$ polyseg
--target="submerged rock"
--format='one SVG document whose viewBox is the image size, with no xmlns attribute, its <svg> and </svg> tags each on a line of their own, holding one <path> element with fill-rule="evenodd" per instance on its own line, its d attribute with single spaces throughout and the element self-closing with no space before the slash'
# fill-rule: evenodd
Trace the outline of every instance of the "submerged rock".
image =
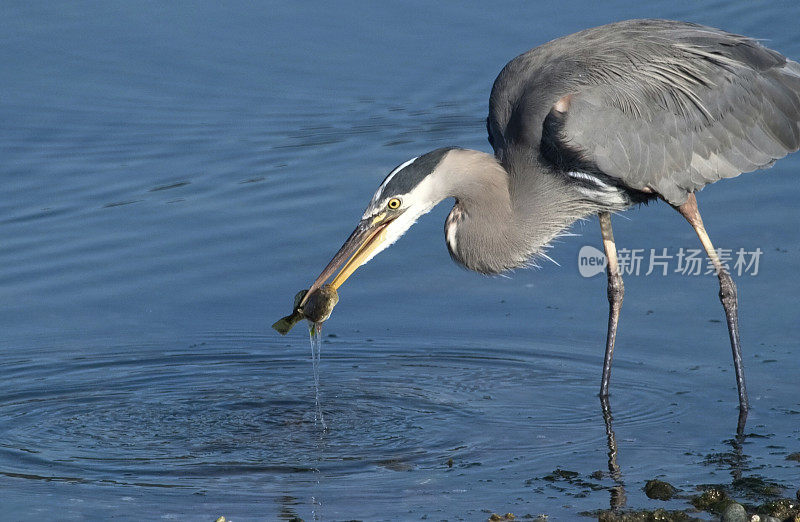
<svg viewBox="0 0 800 522">
<path fill-rule="evenodd" d="M 796 517 L 800 518 L 800 504 L 787 498 L 768 502 L 759 507 L 757 511 L 759 513 L 765 513 L 768 515 L 773 516 L 782 521 L 785 520 L 792 520 Z"/>
<path fill-rule="evenodd" d="M 732 501 L 723 490 L 715 488 L 705 490 L 701 495 L 692 498 L 691 503 L 698 509 L 714 513 L 721 513 Z"/>
<path fill-rule="evenodd" d="M 577 478 L 580 474 L 574 471 L 564 470 L 558 468 L 550 474 L 542 477 L 545 481 L 553 482 L 561 480 L 566 480 L 568 481 Z"/>
<path fill-rule="evenodd" d="M 590 516 L 596 516 L 599 522 L 686 522 L 692 520 L 696 520 L 682 511 L 670 511 L 662 509 L 654 510 L 637 510 L 625 511 L 607 510 L 584 514 Z"/>
<path fill-rule="evenodd" d="M 644 489 L 648 498 L 666 501 L 671 499 L 677 491 L 675 487 L 668 483 L 657 479 L 647 481 Z"/>
<path fill-rule="evenodd" d="M 767 497 L 779 497 L 783 491 L 783 487 L 778 483 L 766 480 L 758 476 L 749 476 L 735 479 L 732 483 L 734 493 L 747 496 L 753 496 L 754 498 Z"/>
</svg>

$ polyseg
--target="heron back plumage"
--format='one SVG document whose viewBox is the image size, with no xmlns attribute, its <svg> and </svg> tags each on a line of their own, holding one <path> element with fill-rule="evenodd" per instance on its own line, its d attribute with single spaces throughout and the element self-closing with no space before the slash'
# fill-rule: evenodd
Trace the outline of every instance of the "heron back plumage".
<svg viewBox="0 0 800 522">
<path fill-rule="evenodd" d="M 689 194 L 712 182 L 771 165 L 776 160 L 800 148 L 800 65 L 749 38 L 698 25 L 664 20 L 631 20 L 590 29 L 552 41 L 511 60 L 499 75 L 492 90 L 488 127 L 491 141 L 500 161 L 508 165 L 534 165 L 564 172 L 586 172 L 603 177 L 605 183 L 615 184 L 634 199 L 646 199 L 648 194 L 657 194 L 676 206 L 684 202 Z M 531 168 L 516 168 L 510 175 L 529 176 Z"/>
</svg>

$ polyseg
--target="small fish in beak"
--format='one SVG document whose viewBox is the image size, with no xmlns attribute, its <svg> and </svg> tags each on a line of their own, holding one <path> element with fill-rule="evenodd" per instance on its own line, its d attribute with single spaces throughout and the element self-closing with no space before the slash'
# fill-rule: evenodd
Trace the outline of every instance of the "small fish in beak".
<svg viewBox="0 0 800 522">
<path fill-rule="evenodd" d="M 321 323 L 329 318 L 334 307 L 338 302 L 338 289 L 353 273 L 356 269 L 367 261 L 375 250 L 384 242 L 386 227 L 394 220 L 383 213 L 379 215 L 363 219 L 312 285 L 309 290 L 299 292 L 295 297 L 294 312 L 276 322 L 272 327 L 283 335 L 287 334 L 294 326 L 304 318 L 316 323 Z M 342 267 L 330 283 L 326 283 L 340 267 Z"/>
<path fill-rule="evenodd" d="M 336 289 L 329 285 L 323 285 L 312 295 L 305 299 L 308 294 L 308 290 L 303 290 L 297 293 L 294 299 L 293 313 L 281 319 L 271 326 L 282 335 L 286 335 L 297 323 L 305 319 L 315 323 L 321 323 L 327 320 L 330 316 L 339 299 Z"/>
<path fill-rule="evenodd" d="M 335 306 L 339 301 L 339 297 L 336 289 L 331 285 L 323 285 L 320 289 L 315 292 L 306 302 L 302 309 L 306 319 L 315 323 L 321 323 L 327 320 L 330 316 Z"/>
</svg>

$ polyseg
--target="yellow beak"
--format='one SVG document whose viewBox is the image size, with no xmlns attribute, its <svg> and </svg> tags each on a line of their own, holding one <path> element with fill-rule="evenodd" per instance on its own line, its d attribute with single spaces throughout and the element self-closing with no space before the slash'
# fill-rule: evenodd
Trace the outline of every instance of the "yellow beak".
<svg viewBox="0 0 800 522">
<path fill-rule="evenodd" d="M 334 289 L 338 289 L 370 256 L 375 249 L 385 240 L 386 227 L 392 222 L 394 218 L 387 218 L 386 214 L 382 213 L 372 218 L 362 220 L 353 232 L 312 285 L 300 304 L 300 308 L 305 303 L 309 296 L 318 289 L 342 266 L 341 270 L 336 275 L 330 284 Z"/>
</svg>

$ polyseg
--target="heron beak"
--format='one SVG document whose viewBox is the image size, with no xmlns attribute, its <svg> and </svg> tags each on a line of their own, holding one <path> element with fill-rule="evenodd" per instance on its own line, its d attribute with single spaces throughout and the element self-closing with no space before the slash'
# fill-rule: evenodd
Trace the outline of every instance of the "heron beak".
<svg viewBox="0 0 800 522">
<path fill-rule="evenodd" d="M 342 268 L 329 284 L 337 290 L 353 273 L 361 265 L 368 259 L 370 255 L 385 239 L 385 229 L 394 220 L 394 216 L 390 217 L 384 212 L 373 217 L 362 220 L 346 241 L 312 285 L 300 304 L 301 308 L 306 300 L 330 278 L 341 266 Z"/>
</svg>

